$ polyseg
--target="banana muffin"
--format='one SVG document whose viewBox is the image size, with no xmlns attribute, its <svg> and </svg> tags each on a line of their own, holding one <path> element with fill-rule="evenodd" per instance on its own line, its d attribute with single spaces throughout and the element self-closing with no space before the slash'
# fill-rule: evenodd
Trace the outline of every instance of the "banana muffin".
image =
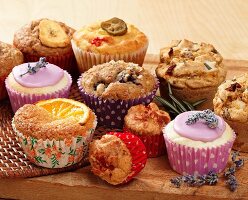
<svg viewBox="0 0 248 200">
<path fill-rule="evenodd" d="M 44 18 L 42 19 L 35 20 L 25 25 L 15 32 L 13 44 L 24 54 L 25 62 L 33 62 L 37 61 L 41 57 L 46 57 L 47 61 L 51 63 L 55 64 L 68 71 L 71 72 L 74 64 L 75 66 L 75 59 L 70 42 L 73 34 L 75 30 L 72 28 L 61 22 L 56 21 Z"/>
<path fill-rule="evenodd" d="M 157 77 L 159 78 L 160 84 L 160 92 L 162 97 L 168 98 L 168 84 L 170 84 L 172 89 L 173 94 L 178 98 L 192 103 L 202 99 L 207 99 L 204 103 L 198 106 L 197 109 L 213 108 L 213 104 L 212 101 L 219 85 L 225 80 L 226 74 L 226 70 L 222 63 L 223 58 L 219 53 L 214 47 L 213 45 L 205 43 L 195 43 L 185 39 L 183 40 L 177 40 L 173 41 L 169 46 L 161 49 L 160 54 L 160 63 L 156 70 Z"/>
<path fill-rule="evenodd" d="M 7 93 L 6 91 L 4 82 L 9 73 L 10 73 L 15 66 L 23 63 L 24 62 L 22 53 L 16 48 L 11 45 L 0 41 L 0 100 L 1 100 L 7 97 Z"/>
<path fill-rule="evenodd" d="M 216 114 L 222 116 L 227 123 L 232 127 L 237 135 L 237 138 L 234 144 L 234 149 L 246 152 L 248 152 L 248 136 L 247 132 L 248 128 L 248 89 L 247 91 L 248 83 L 248 73 L 244 74 L 231 80 L 227 80 L 222 84 L 220 85 L 213 101 L 214 106 L 214 110 Z"/>
<path fill-rule="evenodd" d="M 99 119 L 99 123 L 104 125 L 111 126 L 116 126 L 122 128 L 123 124 L 123 120 L 125 115 L 127 111 L 131 106 L 143 103 L 148 105 L 153 99 L 155 94 L 158 87 L 158 82 L 156 78 L 146 70 L 136 64 L 132 63 L 127 63 L 123 61 L 110 61 L 110 62 L 95 66 L 82 74 L 78 81 L 78 85 L 81 92 L 83 98 L 87 105 L 95 111 Z"/>
<path fill-rule="evenodd" d="M 115 17 L 109 20 L 97 22 L 84 27 L 74 33 L 72 41 L 72 45 L 77 61 L 80 72 L 84 72 L 93 66 L 107 62 L 111 60 L 123 60 L 127 62 L 131 62 L 136 63 L 142 66 L 148 45 L 148 40 L 147 36 L 136 27 L 134 25 L 126 23 L 122 20 Z"/>
</svg>

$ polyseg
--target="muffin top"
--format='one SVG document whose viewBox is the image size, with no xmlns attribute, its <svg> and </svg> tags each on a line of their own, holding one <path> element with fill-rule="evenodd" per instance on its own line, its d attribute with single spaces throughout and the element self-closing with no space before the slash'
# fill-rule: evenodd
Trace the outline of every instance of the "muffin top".
<svg viewBox="0 0 248 200">
<path fill-rule="evenodd" d="M 99 176 L 103 179 L 112 184 L 115 185 L 122 183 L 131 173 L 132 165 L 132 158 L 130 152 L 123 141 L 119 138 L 114 135 L 105 134 L 100 140 L 95 140 L 90 144 L 89 151 L 89 160 L 91 164 L 92 170 L 93 173 Z"/>
<path fill-rule="evenodd" d="M 0 41 L 0 76 L 4 76 L 6 77 L 11 71 L 13 67 L 22 63 L 23 63 L 23 56 L 21 52 L 16 48 L 11 45 Z"/>
<path fill-rule="evenodd" d="M 220 83 L 224 81 L 226 75 L 226 71 L 222 63 L 222 57 L 217 51 L 212 44 L 201 43 L 199 44 L 183 39 L 185 40 L 177 40 L 173 41 L 169 46 L 161 49 L 160 54 L 160 63 L 156 70 L 156 73 L 158 77 L 166 79 L 172 86 L 180 88 L 186 88 L 188 87 L 193 89 L 195 88 L 210 87 L 219 85 Z"/>
<path fill-rule="evenodd" d="M 128 111 L 127 115 L 125 116 L 124 123 L 124 127 L 131 131 L 133 134 L 140 135 L 158 135 L 162 133 L 162 130 L 165 125 L 169 123 L 170 119 L 170 117 L 168 113 L 159 109 L 155 103 L 151 103 L 147 106 L 146 106 L 142 104 L 131 107 Z"/>
<path fill-rule="evenodd" d="M 133 52 L 137 51 L 144 47 L 147 47 L 148 43 L 148 39 L 145 34 L 133 25 L 131 24 L 126 24 L 121 20 L 117 18 L 112 19 L 105 22 L 99 22 L 86 26 L 75 32 L 73 36 L 73 40 L 77 46 L 81 49 L 85 51 L 103 54 L 121 54 Z M 126 31 L 121 31 L 121 34 L 113 35 L 112 32 L 107 32 L 109 28 L 116 29 L 120 29 L 122 30 L 123 26 L 127 28 Z M 104 28 L 104 23 L 109 23 L 111 27 Z"/>
<path fill-rule="evenodd" d="M 46 140 L 46 139 L 53 140 L 51 139 L 59 140 L 70 139 L 73 137 L 81 136 L 85 136 L 87 130 L 88 130 L 94 126 L 95 116 L 91 110 L 89 110 L 89 116 L 87 122 L 83 125 L 79 123 L 76 119 L 71 117 L 65 118 L 60 118 L 54 115 L 50 112 L 44 108 L 39 106 L 30 104 L 26 104 L 17 111 L 14 116 L 13 121 L 14 126 L 16 130 L 22 134 L 27 137 L 29 136 L 34 138 Z"/>
<path fill-rule="evenodd" d="M 138 98 L 142 96 L 146 95 L 154 89 L 156 84 L 156 78 L 146 70 L 136 64 L 131 63 L 127 63 L 123 61 L 110 61 L 110 62 L 95 66 L 82 74 L 81 80 L 79 84 L 86 92 L 105 99 L 113 99 L 115 100 L 120 99 L 125 100 Z"/>
<path fill-rule="evenodd" d="M 219 86 L 217 92 L 213 101 L 214 107 L 214 111 L 225 119 L 233 121 L 241 122 L 248 122 L 248 73 L 247 73 L 240 76 L 235 78 L 235 77 L 231 80 L 227 80 Z"/>
<path fill-rule="evenodd" d="M 56 21 L 48 19 L 38 19 L 22 27 L 22 28 L 15 32 L 13 44 L 20 50 L 24 53 L 27 53 L 38 56 L 53 56 L 70 53 L 72 52 L 71 42 L 70 41 L 75 30 L 61 22 Z"/>
<path fill-rule="evenodd" d="M 172 142 L 194 148 L 203 148 L 214 147 L 225 144 L 235 139 L 235 135 L 233 131 L 227 123 L 220 117 L 216 115 L 210 110 L 205 110 L 203 111 L 190 111 L 182 113 L 179 115 L 165 127 L 163 131 L 166 138 Z"/>
<path fill-rule="evenodd" d="M 27 94 L 42 94 L 42 93 L 46 94 L 53 91 L 58 90 L 64 89 L 66 87 L 70 87 L 72 81 L 70 76 L 68 73 L 57 66 L 46 62 L 44 57 L 37 62 L 25 63 L 14 67 L 6 80 L 7 87 L 19 92 Z"/>
</svg>

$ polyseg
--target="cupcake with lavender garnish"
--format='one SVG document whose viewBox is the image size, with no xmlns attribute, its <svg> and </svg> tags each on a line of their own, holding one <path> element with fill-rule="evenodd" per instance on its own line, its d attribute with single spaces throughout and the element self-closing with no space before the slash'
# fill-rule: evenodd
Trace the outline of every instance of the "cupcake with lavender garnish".
<svg viewBox="0 0 248 200">
<path fill-rule="evenodd" d="M 6 88 L 8 93 L 13 111 L 16 112 L 18 108 L 22 107 L 25 104 L 31 104 L 41 100 L 56 98 L 65 98 L 69 96 L 70 89 L 72 82 L 72 78 L 68 72 L 53 64 L 46 62 L 46 57 L 41 57 L 38 62 L 25 63 L 14 67 L 12 71 L 8 76 L 5 81 Z"/>
<path fill-rule="evenodd" d="M 219 173 L 225 169 L 232 146 L 236 136 L 234 132 L 226 122 L 220 117 L 216 115 L 210 110 L 205 110 L 203 111 L 193 111 L 185 112 L 179 115 L 165 127 L 163 131 L 170 164 L 173 169 L 180 174 L 201 175 L 208 174 L 210 171 Z"/>
</svg>

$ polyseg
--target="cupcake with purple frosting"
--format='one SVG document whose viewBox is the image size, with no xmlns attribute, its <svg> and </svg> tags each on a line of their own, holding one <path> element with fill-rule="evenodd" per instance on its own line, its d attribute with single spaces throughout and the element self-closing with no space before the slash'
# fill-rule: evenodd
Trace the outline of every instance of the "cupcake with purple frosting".
<svg viewBox="0 0 248 200">
<path fill-rule="evenodd" d="M 165 127 L 163 131 L 168 154 L 169 161 L 172 168 L 177 172 L 184 175 L 188 174 L 193 175 L 201 175 L 208 174 L 210 171 L 219 173 L 225 169 L 232 146 L 236 136 L 234 132 L 228 124 L 220 117 L 216 115 L 210 110 L 205 110 L 203 111 L 193 111 L 185 112 L 179 115 Z"/>
<path fill-rule="evenodd" d="M 25 63 L 17 66 L 12 69 L 12 71 L 6 79 L 5 82 L 6 87 L 10 100 L 13 112 L 15 112 L 21 107 L 26 104 L 31 104 L 41 100 L 56 98 L 65 98 L 69 96 L 70 88 L 72 83 L 72 79 L 69 73 L 57 66 L 53 64 L 47 63 L 45 58 L 43 57 L 37 62 Z"/>
</svg>

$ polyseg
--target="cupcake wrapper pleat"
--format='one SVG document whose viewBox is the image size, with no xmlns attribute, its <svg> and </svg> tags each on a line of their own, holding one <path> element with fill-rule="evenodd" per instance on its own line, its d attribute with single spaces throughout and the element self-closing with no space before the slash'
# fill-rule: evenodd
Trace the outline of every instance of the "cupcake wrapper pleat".
<svg viewBox="0 0 248 200">
<path fill-rule="evenodd" d="M 77 62 L 78 68 L 80 72 L 81 73 L 96 65 L 108 62 L 112 60 L 118 61 L 119 60 L 123 60 L 126 62 L 132 62 L 137 64 L 140 66 L 144 65 L 143 64 L 146 53 L 148 47 L 148 43 L 142 48 L 137 51 L 129 53 L 121 54 L 107 55 L 85 51 L 82 50 L 78 47 L 77 46 L 73 40 L 71 40 L 72 46 Z"/>
<path fill-rule="evenodd" d="M 70 137 L 70 139 L 56 140 L 55 139 L 51 140 L 46 140 L 34 138 L 29 136 L 27 137 L 17 130 L 12 120 L 12 125 L 13 129 L 18 137 L 19 142 L 24 152 L 30 161 L 35 164 L 42 167 L 51 168 L 61 168 L 69 166 L 77 163 L 82 160 L 82 158 L 86 156 L 88 151 L 88 146 L 92 139 L 97 124 L 97 120 L 95 120 L 93 127 L 86 131 L 85 136 Z"/>
<path fill-rule="evenodd" d="M 133 106 L 139 104 L 144 104 L 146 105 L 150 103 L 153 99 L 158 88 L 159 84 L 158 80 L 156 78 L 156 84 L 153 90 L 145 96 L 137 98 L 138 99 L 123 100 L 119 100 L 103 99 L 101 98 L 88 93 L 82 88 L 81 83 L 81 76 L 78 80 L 78 86 L 83 99 L 86 105 L 93 109 L 98 118 L 99 124 L 105 126 L 113 128 L 123 128 L 124 118 L 127 113 L 128 109 Z"/>
<path fill-rule="evenodd" d="M 211 171 L 218 173 L 222 172 L 226 167 L 231 150 L 233 143 L 235 139 L 235 134 L 233 134 L 233 138 L 229 141 L 222 145 L 217 147 L 207 148 L 197 148 L 189 147 L 185 145 L 177 144 L 168 139 L 165 132 L 164 136 L 167 150 L 169 162 L 173 170 L 183 175 L 189 174 L 192 175 L 203 175 L 207 174 Z"/>
<path fill-rule="evenodd" d="M 136 136 L 132 134 L 128 133 L 110 132 L 112 133 L 108 133 L 116 136 L 121 139 L 129 150 L 132 157 L 132 170 L 131 174 L 121 183 L 126 183 L 129 181 L 141 171 L 145 166 L 147 160 L 147 156 L 146 149 L 144 145 L 140 139 Z"/>
<path fill-rule="evenodd" d="M 41 100 L 44 100 L 56 98 L 67 98 L 69 95 L 72 82 L 72 79 L 70 75 L 71 74 L 66 73 L 68 77 L 68 83 L 66 87 L 54 92 L 45 94 L 27 94 L 21 93 L 11 88 L 8 83 L 7 79 L 6 78 L 5 84 L 9 97 L 11 104 L 13 112 L 15 112 L 21 107 L 26 104 L 32 104 L 37 102 Z"/>
</svg>

